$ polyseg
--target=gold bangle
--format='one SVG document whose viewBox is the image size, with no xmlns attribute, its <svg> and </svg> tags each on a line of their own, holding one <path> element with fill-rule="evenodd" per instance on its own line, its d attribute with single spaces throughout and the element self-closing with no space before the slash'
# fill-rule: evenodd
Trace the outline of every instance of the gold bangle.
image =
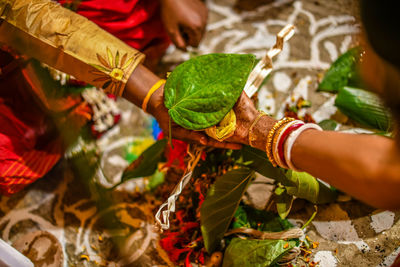
<svg viewBox="0 0 400 267">
<path fill-rule="evenodd" d="M 155 83 L 148 92 L 146 96 L 143 101 L 142 105 L 142 109 L 145 113 L 147 109 L 147 105 L 151 97 L 157 89 L 158 90 L 166 81 L 165 79 L 161 79 Z"/>
<path fill-rule="evenodd" d="M 272 144 L 273 138 L 277 130 L 283 125 L 289 122 L 295 120 L 292 118 L 284 118 L 275 123 L 269 132 L 267 138 L 266 146 L 266 150 L 267 156 L 273 166 L 276 167 L 277 165 L 276 161 L 274 160 L 272 148 Z"/>
<path fill-rule="evenodd" d="M 253 141 L 256 139 L 252 138 L 252 132 L 253 128 L 261 118 L 262 116 L 267 115 L 264 111 L 260 111 L 260 112 L 256 118 L 252 123 L 249 129 L 248 134 L 249 138 L 248 142 L 249 140 L 249 145 L 253 147 L 252 142 Z"/>
</svg>

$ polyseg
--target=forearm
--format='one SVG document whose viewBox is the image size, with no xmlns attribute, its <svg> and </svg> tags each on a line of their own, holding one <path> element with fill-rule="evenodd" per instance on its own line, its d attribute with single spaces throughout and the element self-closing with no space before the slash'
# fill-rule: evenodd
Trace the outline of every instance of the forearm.
<svg viewBox="0 0 400 267">
<path fill-rule="evenodd" d="M 399 152 L 394 141 L 384 137 L 371 135 L 349 134 L 334 132 L 324 132 L 312 130 L 308 130 L 299 136 L 294 145 L 292 151 L 292 161 L 296 167 L 324 180 L 339 189 L 371 205 L 382 208 L 399 208 L 400 198 L 399 190 L 400 188 L 400 157 Z"/>
<path fill-rule="evenodd" d="M 122 96 L 126 99 L 134 104 L 139 107 L 141 107 L 145 98 L 148 93 L 150 89 L 160 78 L 153 73 L 140 63 L 130 77 L 126 85 L 124 92 Z M 156 112 L 161 112 L 162 107 L 159 106 L 163 103 L 163 85 L 151 95 L 148 105 L 147 111 L 154 116 L 156 115 Z"/>
<path fill-rule="evenodd" d="M 104 31 L 92 22 L 81 16 L 60 6 L 60 5 L 49 0 L 0 0 L 0 44 L 5 44 L 12 47 L 16 51 L 34 58 L 54 68 L 74 76 L 79 79 L 116 95 L 121 95 L 128 80 L 135 68 L 144 58 L 142 54 L 112 35 Z"/>
<path fill-rule="evenodd" d="M 329 183 L 335 187 L 375 207 L 399 209 L 400 205 L 400 154 L 395 142 L 391 139 L 385 137 L 373 135 L 349 134 L 328 131 L 306 130 L 297 138 L 291 151 L 291 161 L 295 167 L 311 174 Z M 251 134 L 257 138 L 251 145 L 261 150 L 266 151 L 266 142 L 269 131 L 276 121 L 264 115 L 251 131 Z"/>
</svg>

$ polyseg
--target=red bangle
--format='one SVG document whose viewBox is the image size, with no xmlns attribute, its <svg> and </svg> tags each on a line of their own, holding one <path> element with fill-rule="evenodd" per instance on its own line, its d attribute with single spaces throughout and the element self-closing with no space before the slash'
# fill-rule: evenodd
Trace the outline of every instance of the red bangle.
<svg viewBox="0 0 400 267">
<path fill-rule="evenodd" d="M 287 165 L 284 155 L 284 144 L 286 140 L 291 133 L 306 123 L 300 122 L 291 126 L 283 132 L 278 143 L 278 154 L 281 161 L 286 167 Z"/>
</svg>

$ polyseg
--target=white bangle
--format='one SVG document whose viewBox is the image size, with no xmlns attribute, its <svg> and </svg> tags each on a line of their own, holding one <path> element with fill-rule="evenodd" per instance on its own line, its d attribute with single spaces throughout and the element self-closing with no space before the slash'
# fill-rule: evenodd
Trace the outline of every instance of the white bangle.
<svg viewBox="0 0 400 267">
<path fill-rule="evenodd" d="M 286 124 L 280 131 L 279 129 L 279 136 L 276 137 L 277 140 L 274 147 L 273 148 L 273 155 L 275 162 L 276 160 L 277 165 L 283 168 L 285 168 L 287 169 L 288 167 L 282 160 L 279 155 L 279 144 L 283 134 L 288 128 L 296 124 L 298 124 L 300 123 L 304 125 L 305 124 L 303 121 L 299 120 L 295 120 Z"/>
<path fill-rule="evenodd" d="M 311 129 L 315 129 L 321 131 L 322 131 L 322 129 L 319 125 L 312 123 L 307 123 L 291 133 L 287 139 L 284 145 L 284 154 L 286 162 L 289 168 L 295 171 L 301 172 L 303 171 L 299 169 L 294 166 L 291 160 L 291 153 L 293 146 L 300 134 L 306 130 Z"/>
</svg>

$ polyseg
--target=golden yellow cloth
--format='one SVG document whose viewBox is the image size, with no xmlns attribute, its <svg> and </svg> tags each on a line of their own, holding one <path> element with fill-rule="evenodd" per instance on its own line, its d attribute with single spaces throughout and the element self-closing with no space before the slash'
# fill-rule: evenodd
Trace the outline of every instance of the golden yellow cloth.
<svg viewBox="0 0 400 267">
<path fill-rule="evenodd" d="M 136 66 L 144 59 L 144 55 L 129 46 L 117 38 L 101 29 L 97 25 L 85 18 L 49 0 L 0 0 L 0 44 L 8 45 L 20 53 L 34 58 L 54 68 L 71 75 L 94 86 L 104 88 L 106 92 L 112 93 L 116 95 L 122 95 L 126 83 Z"/>
<path fill-rule="evenodd" d="M 221 142 L 230 137 L 233 135 L 236 129 L 236 116 L 234 111 L 230 110 L 226 116 L 216 125 L 209 128 L 205 129 L 206 134 L 215 139 Z"/>
</svg>

